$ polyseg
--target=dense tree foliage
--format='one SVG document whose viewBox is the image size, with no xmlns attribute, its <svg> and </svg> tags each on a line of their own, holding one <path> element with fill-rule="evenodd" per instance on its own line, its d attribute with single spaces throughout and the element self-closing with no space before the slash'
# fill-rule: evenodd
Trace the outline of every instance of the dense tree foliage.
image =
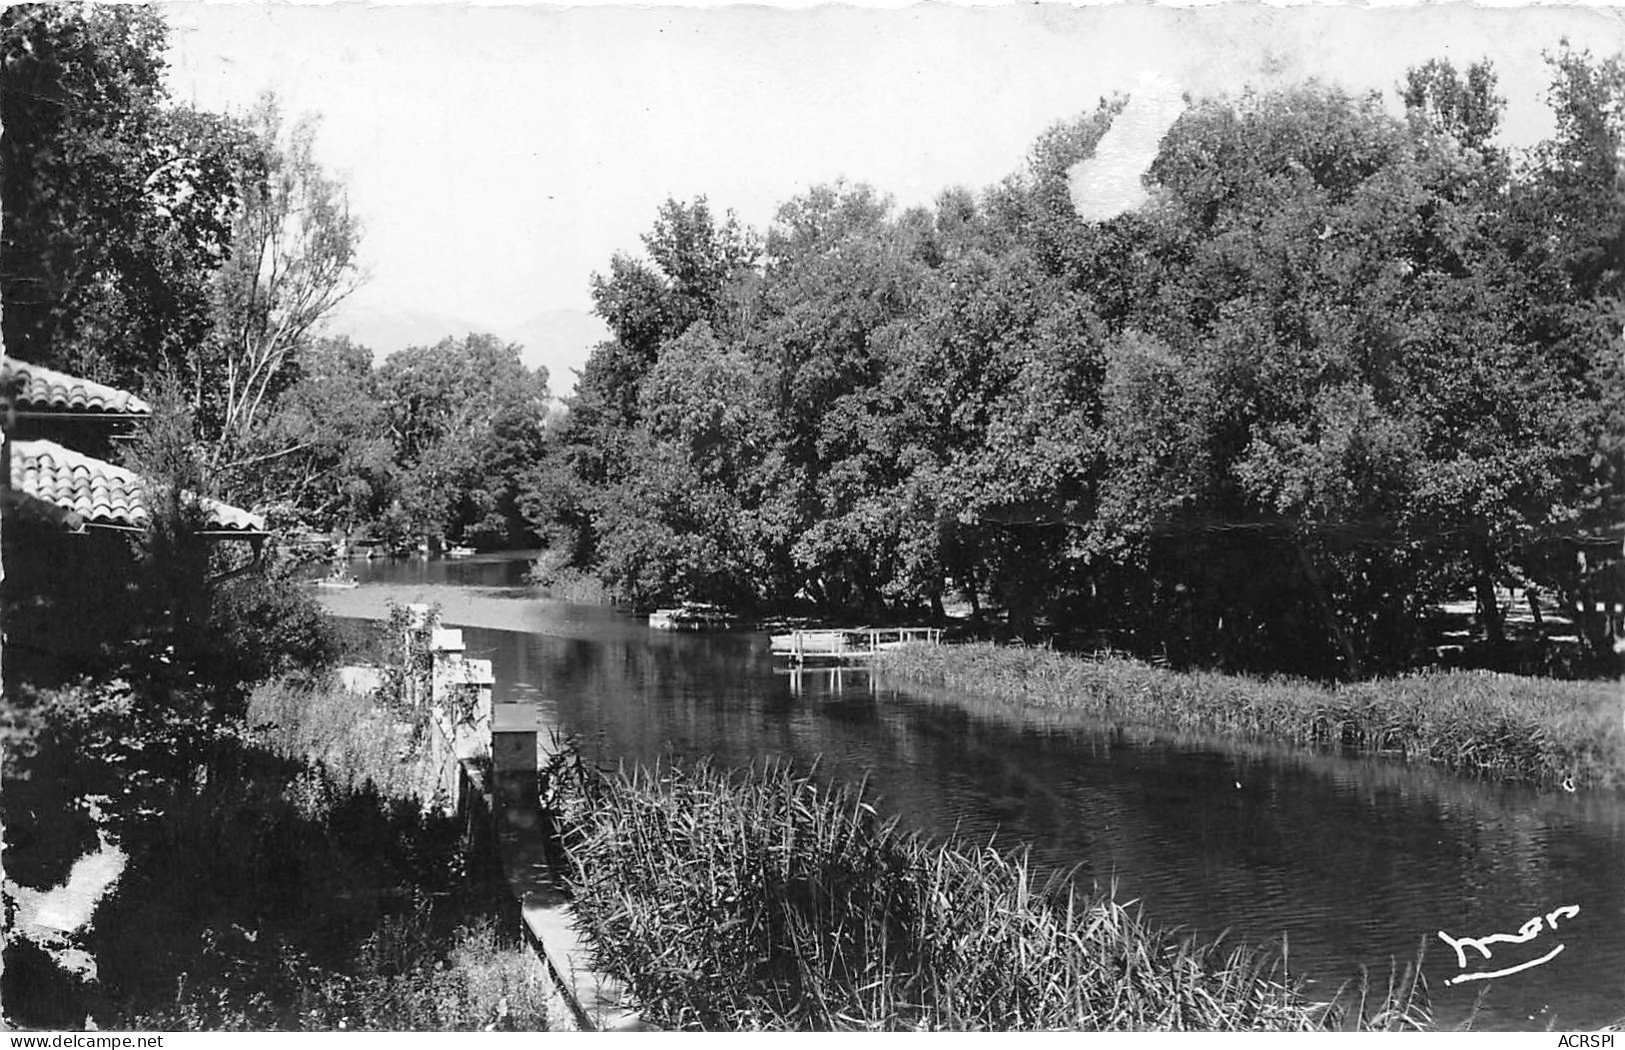
<svg viewBox="0 0 1625 1050">
<path fill-rule="evenodd" d="M 425 540 L 495 547 L 535 543 L 524 501 L 535 501 L 552 454 L 547 437 L 550 401 L 545 370 L 524 366 L 519 347 L 483 333 L 403 349 L 375 364 L 372 351 L 343 337 L 320 339 L 299 358 L 298 377 L 276 399 L 246 448 L 252 475 L 241 486 L 282 525 L 304 525 L 405 550 Z"/>
<path fill-rule="evenodd" d="M 254 467 L 252 499 L 279 518 L 293 518 L 345 530 L 380 517 L 395 496 L 395 450 L 389 439 L 371 351 L 343 337 L 319 339 L 300 362 L 298 378 L 280 396 L 249 447 L 247 461 Z"/>
<path fill-rule="evenodd" d="M 377 371 L 377 384 L 399 477 L 398 502 L 392 505 L 394 517 L 418 535 L 439 535 L 454 540 L 496 546 L 521 539 L 526 529 L 518 506 L 522 477 L 541 455 L 548 396 L 546 370 L 528 370 L 520 360 L 520 347 L 486 335 L 470 335 L 460 340 L 446 339 L 432 347 L 412 347 L 388 356 Z"/>
<path fill-rule="evenodd" d="M 1622 394 L 1620 345 L 1625 65 L 1565 49 L 1550 58 L 1556 135 L 1516 155 L 1497 144 L 1501 102 L 1491 68 L 1430 61 L 1396 86 L 1404 115 L 1320 84 L 1194 103 L 1170 131 L 1145 179 L 1151 203 L 1102 222 L 1076 216 L 1067 171 L 1091 154 L 1123 103 L 1116 98 L 1042 136 L 1024 171 L 980 194 L 950 190 L 932 208 L 901 211 L 869 186 L 822 185 L 785 204 L 763 240 L 715 220 L 706 201 L 666 203 L 645 243 L 648 261 L 617 255 L 593 296 L 614 337 L 596 350 L 527 506 L 539 532 L 637 603 L 703 598 L 776 604 L 798 598 L 875 616 L 938 612 L 951 592 L 997 609 L 1014 634 L 1113 644 L 1183 662 L 1353 675 L 1403 668 L 1423 657 L 1429 613 L 1446 596 L 1475 594 L 1488 640 L 1499 643 L 1504 587 L 1536 589 L 1574 613 L 1594 657 L 1607 656 L 1607 638 L 1586 611 L 1617 587 Z"/>
<path fill-rule="evenodd" d="M 211 331 L 211 274 L 229 252 L 239 173 L 255 162 L 252 138 L 238 121 L 171 104 L 162 89 L 166 28 L 154 9 L 135 6 L 13 5 L 0 14 L 0 169 L 3 173 L 4 230 L 0 243 L 0 293 L 4 300 L 3 335 L 10 354 L 115 383 L 139 387 L 161 362 L 180 368 Z"/>
</svg>

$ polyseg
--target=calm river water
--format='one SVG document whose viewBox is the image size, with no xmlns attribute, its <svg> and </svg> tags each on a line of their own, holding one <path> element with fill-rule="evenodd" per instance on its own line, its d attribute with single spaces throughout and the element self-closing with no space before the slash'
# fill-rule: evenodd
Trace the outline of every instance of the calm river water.
<svg viewBox="0 0 1625 1050">
<path fill-rule="evenodd" d="M 363 587 L 322 597 L 339 615 L 377 618 L 388 600 L 439 602 L 445 624 L 464 627 L 470 654 L 494 661 L 497 702 L 534 704 L 544 724 L 576 736 L 588 756 L 605 765 L 706 757 L 731 768 L 778 756 L 850 784 L 866 777 L 883 810 L 930 834 L 1007 847 L 1029 845 L 1036 861 L 1141 902 L 1153 922 L 1251 943 L 1287 941 L 1291 970 L 1315 979 L 1309 990 L 1328 992 L 1367 966 L 1376 985 L 1426 943 L 1425 969 L 1441 1025 L 1460 1023 L 1486 991 L 1475 1028 L 1509 1030 L 1594 1028 L 1625 1017 L 1625 799 L 1481 784 L 1393 763 L 1136 730 L 1120 731 L 1059 714 L 1034 723 L 1000 706 L 899 687 L 863 673 L 789 675 L 774 665 L 764 634 L 659 633 L 619 610 L 536 600 L 522 587 L 523 560 L 483 555 L 473 559 L 352 562 Z M 1465 943 L 1466 969 L 1437 931 L 1458 939 L 1528 933 L 1521 943 L 1489 942 L 1489 959 Z M 1506 970 L 1550 955 L 1550 960 L 1504 976 L 1445 984 L 1452 977 Z M 1530 931 L 1529 921 L 1567 905 L 1579 908 Z"/>
</svg>

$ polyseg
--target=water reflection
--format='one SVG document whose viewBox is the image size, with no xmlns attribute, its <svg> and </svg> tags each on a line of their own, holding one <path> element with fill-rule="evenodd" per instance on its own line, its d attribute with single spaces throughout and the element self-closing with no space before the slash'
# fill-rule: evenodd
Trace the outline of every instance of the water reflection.
<svg viewBox="0 0 1625 1050">
<path fill-rule="evenodd" d="M 590 758 L 604 765 L 706 756 L 734 768 L 778 756 L 845 783 L 867 778 L 887 809 L 913 830 L 1001 847 L 1029 844 L 1038 863 L 1140 900 L 1154 921 L 1253 942 L 1288 940 L 1292 969 L 1336 985 L 1368 965 L 1380 986 L 1392 959 L 1406 960 L 1428 941 L 1427 971 L 1442 1022 L 1461 1020 L 1484 985 L 1490 985 L 1480 1028 L 1543 1029 L 1554 1013 L 1561 1028 L 1596 1026 L 1625 1017 L 1625 812 L 1621 799 L 1479 784 L 1374 759 L 1357 759 L 1107 726 L 1059 713 L 1025 722 L 1003 707 L 911 690 L 859 673 L 786 675 L 774 667 L 765 636 L 658 633 L 616 611 L 482 597 L 455 586 L 444 604 L 464 603 L 470 652 L 494 661 L 500 701 L 534 703 L 544 722 L 576 735 Z M 1446 988 L 1457 961 L 1434 931 L 1470 936 L 1515 929 L 1528 917 L 1567 903 L 1583 910 L 1565 929 L 1566 950 L 1549 964 L 1496 981 Z M 333 595 L 334 605 L 386 589 L 365 587 Z M 424 597 L 412 581 L 391 580 L 388 587 Z"/>
</svg>

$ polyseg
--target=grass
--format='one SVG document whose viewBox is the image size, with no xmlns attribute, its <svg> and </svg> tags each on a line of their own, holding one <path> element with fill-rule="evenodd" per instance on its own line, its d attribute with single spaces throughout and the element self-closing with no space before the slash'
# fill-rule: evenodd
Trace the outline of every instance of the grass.
<svg viewBox="0 0 1625 1050">
<path fill-rule="evenodd" d="M 932 843 L 879 819 L 862 791 L 822 790 L 814 779 L 777 764 L 730 777 L 703 765 L 583 779 L 579 796 L 564 818 L 577 915 L 602 967 L 625 982 L 655 1023 L 678 1029 L 886 1030 L 1225 1030 L 1424 1029 L 1432 1026 L 1418 967 L 1408 970 L 1378 996 L 1363 984 L 1322 1003 L 1302 996 L 1274 953 L 1165 936 L 1112 896 L 1082 899 L 1065 879 L 1038 880 L 1024 855 Z"/>
<path fill-rule="evenodd" d="M 329 1031 L 519 1031 L 546 1028 L 552 993 L 544 963 L 530 951 L 514 949 L 489 920 L 481 919 L 446 936 L 435 929 L 435 921 L 422 909 L 382 921 L 341 973 L 319 971 L 298 951 L 282 945 L 274 957 L 275 974 L 256 974 L 252 994 L 221 995 L 221 988 L 242 982 L 241 962 L 219 937 L 210 941 L 203 963 L 207 970 L 180 984 L 173 1005 L 133 1018 L 134 1028 L 163 1031 L 299 1029 Z M 292 977 L 299 986 L 290 997 L 283 988 Z M 283 998 L 288 1004 L 279 1011 L 275 1004 Z M 238 972 L 221 975 L 212 969 Z"/>
<path fill-rule="evenodd" d="M 879 655 L 876 668 L 898 678 L 996 700 L 1018 708 L 1067 709 L 1115 721 L 1314 746 L 1339 746 L 1431 763 L 1462 774 L 1538 784 L 1614 790 L 1625 788 L 1625 700 L 1617 683 L 1556 680 L 1467 671 L 1430 672 L 1352 684 L 1330 685 L 1295 679 L 1264 679 L 1204 672 L 1171 671 L 1120 657 L 1089 658 L 1035 648 L 978 643 L 943 647 L 914 646 Z"/>
<path fill-rule="evenodd" d="M 250 696 L 246 719 L 260 745 L 281 756 L 324 768 L 327 775 L 348 791 L 371 782 L 384 797 L 430 799 L 439 781 L 435 771 L 426 763 L 429 750 L 421 741 L 427 725 L 419 712 L 402 711 L 346 690 L 332 680 L 309 686 L 284 678 L 256 685 Z"/>
</svg>

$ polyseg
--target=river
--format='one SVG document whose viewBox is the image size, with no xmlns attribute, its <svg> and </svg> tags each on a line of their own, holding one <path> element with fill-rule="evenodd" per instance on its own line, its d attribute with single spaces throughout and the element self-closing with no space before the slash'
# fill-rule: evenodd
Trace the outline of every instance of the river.
<svg viewBox="0 0 1625 1050">
<path fill-rule="evenodd" d="M 657 632 L 618 609 L 537 600 L 522 585 L 523 559 L 494 556 L 351 563 L 363 587 L 322 594 L 337 615 L 378 619 L 389 600 L 439 603 L 445 624 L 464 627 L 470 655 L 494 661 L 496 702 L 534 705 L 543 724 L 575 737 L 587 757 L 603 765 L 708 757 L 724 767 L 743 767 L 776 756 L 851 785 L 866 778 L 882 809 L 921 832 L 1002 848 L 1029 847 L 1038 864 L 1140 902 L 1153 922 L 1241 942 L 1287 944 L 1292 973 L 1310 977 L 1309 994 L 1328 994 L 1367 967 L 1379 996 L 1390 971 L 1426 945 L 1426 974 L 1441 1027 L 1462 1023 L 1485 993 L 1473 1027 L 1483 1030 L 1596 1029 L 1625 1017 L 1625 798 L 1479 783 L 1389 761 L 1104 726 L 1061 713 L 1017 714 L 1004 706 L 908 688 L 861 673 L 790 675 L 774 665 L 764 634 Z M 1458 940 L 1510 933 L 1523 942 L 1486 942 L 1491 958 L 1464 942 L 1465 969 L 1438 931 Z M 1550 960 L 1500 977 L 1446 981 L 1525 965 L 1548 955 Z"/>
</svg>

